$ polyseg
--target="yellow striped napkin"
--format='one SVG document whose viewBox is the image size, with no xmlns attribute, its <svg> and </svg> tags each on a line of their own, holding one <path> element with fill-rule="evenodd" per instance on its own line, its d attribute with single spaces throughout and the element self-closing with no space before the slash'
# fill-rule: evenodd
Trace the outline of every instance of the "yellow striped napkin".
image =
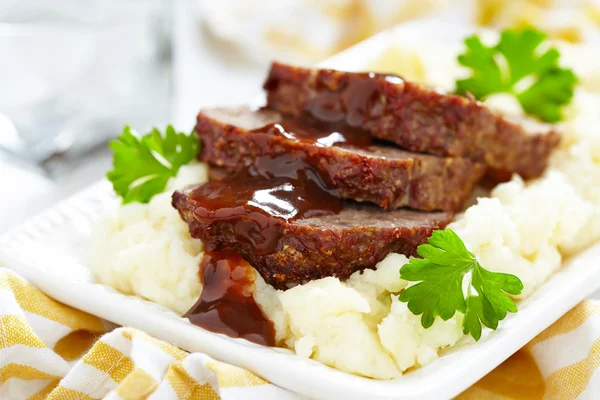
<svg viewBox="0 0 600 400">
<path fill-rule="evenodd" d="M 299 399 L 304 398 L 269 383 L 247 371 L 212 359 L 201 353 L 190 354 L 134 329 L 115 327 L 105 321 L 62 304 L 48 297 L 11 271 L 0 268 L 0 399 L 109 399 L 113 400 L 154 399 Z M 458 399 L 600 399 L 600 304 L 592 301 L 584 301 L 491 373 L 461 395 Z"/>
<path fill-rule="evenodd" d="M 229 399 L 298 399 L 302 397 L 271 384 L 243 369 L 219 362 L 201 353 L 190 354 L 171 345 L 153 338 L 136 329 L 114 327 L 98 318 L 62 304 L 46 296 L 13 272 L 0 268 L 0 399 L 50 399 L 54 400 L 89 399 L 131 400 L 138 399 L 192 400 Z"/>
<path fill-rule="evenodd" d="M 579 304 L 555 323 L 540 334 L 515 354 L 459 397 L 460 400 L 486 399 L 600 399 L 600 302 L 587 300 Z"/>
</svg>

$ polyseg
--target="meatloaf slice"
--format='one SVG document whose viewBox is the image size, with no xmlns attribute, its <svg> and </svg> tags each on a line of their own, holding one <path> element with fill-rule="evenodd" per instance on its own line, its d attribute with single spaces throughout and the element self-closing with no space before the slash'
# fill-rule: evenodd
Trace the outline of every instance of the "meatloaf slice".
<svg viewBox="0 0 600 400">
<path fill-rule="evenodd" d="M 476 100 L 442 92 L 406 81 L 397 76 L 371 73 L 356 73 L 295 67 L 278 63 L 273 63 L 264 87 L 267 93 L 267 107 L 286 114 L 296 115 L 308 111 L 317 118 L 329 121 L 345 120 L 349 125 L 361 127 L 377 138 L 393 142 L 406 150 L 453 157 L 463 157 L 488 164 L 494 176 L 504 176 L 510 178 L 511 173 L 517 173 L 527 179 L 538 177 L 545 169 L 551 151 L 559 144 L 560 135 L 546 125 L 527 119 L 527 127 L 493 112 Z"/>
<path fill-rule="evenodd" d="M 268 172 L 273 170 L 273 165 L 293 157 L 300 158 L 321 174 L 343 199 L 372 202 L 386 209 L 393 209 L 406 206 L 422 210 L 458 210 L 469 197 L 474 186 L 485 172 L 485 165 L 461 158 L 448 158 L 412 153 L 387 145 L 375 144 L 365 147 L 357 147 L 345 144 L 326 146 L 311 141 L 299 140 L 275 134 L 272 130 L 255 129 L 283 120 L 279 113 L 269 110 L 253 111 L 247 108 L 216 108 L 202 111 L 198 116 L 196 131 L 204 143 L 200 158 L 216 166 L 223 167 L 231 172 L 252 168 Z"/>
<path fill-rule="evenodd" d="M 279 289 L 283 289 L 318 278 L 333 276 L 343 279 L 348 278 L 355 271 L 373 267 L 389 253 L 394 252 L 410 256 L 415 255 L 417 246 L 427 241 L 433 230 L 444 228 L 451 220 L 452 214 L 445 212 L 427 213 L 403 209 L 386 211 L 369 204 L 347 203 L 339 214 L 287 221 L 281 218 L 265 215 L 255 219 L 252 214 L 243 215 L 225 210 L 211 211 L 205 208 L 190 196 L 195 186 L 174 193 L 172 203 L 189 226 L 191 236 L 202 239 L 206 251 L 235 251 L 257 269 L 266 282 Z M 262 233 L 266 224 L 271 235 L 275 230 L 277 237 L 276 251 L 265 254 L 256 248 L 251 240 L 240 240 L 239 231 Z M 231 217 L 223 218 L 224 213 Z"/>
</svg>

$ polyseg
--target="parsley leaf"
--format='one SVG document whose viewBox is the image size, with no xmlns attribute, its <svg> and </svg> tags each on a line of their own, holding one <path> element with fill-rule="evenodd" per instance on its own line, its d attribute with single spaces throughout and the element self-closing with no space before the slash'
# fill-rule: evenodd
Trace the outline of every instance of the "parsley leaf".
<svg viewBox="0 0 600 400">
<path fill-rule="evenodd" d="M 457 81 L 457 93 L 462 94 L 470 93 L 478 99 L 482 99 L 494 93 L 508 93 L 515 96 L 526 113 L 546 122 L 559 122 L 562 118 L 561 108 L 571 102 L 577 78 L 571 69 L 562 68 L 558 65 L 559 53 L 555 47 L 542 51 L 538 48 L 546 38 L 546 34 L 530 28 L 523 30 L 504 30 L 497 45 L 490 47 L 484 45 L 479 37 L 475 35 L 465 39 L 466 52 L 458 56 L 458 63 L 473 70 L 471 77 Z"/>
<path fill-rule="evenodd" d="M 508 311 L 517 313 L 517 307 L 507 294 L 519 295 L 524 287 L 518 277 L 508 274 L 491 272 L 483 268 L 473 254 L 467 250 L 463 242 L 450 228 L 443 230 L 434 231 L 427 244 L 420 245 L 417 250 L 422 259 L 413 258 L 399 270 L 401 279 L 420 282 L 403 291 L 399 297 L 400 301 L 407 302 L 408 309 L 415 315 L 420 315 L 423 328 L 429 328 L 438 316 L 447 321 L 458 311 L 466 315 L 463 320 L 463 332 L 472 336 L 477 341 L 481 336 L 481 324 L 492 329 L 496 329 L 500 320 L 504 319 Z M 466 278 L 468 283 L 466 297 L 463 291 L 463 282 Z"/>
<path fill-rule="evenodd" d="M 153 196 L 163 191 L 167 184 L 168 180 L 176 175 L 180 167 L 192 161 L 198 153 L 200 148 L 200 140 L 193 134 L 177 133 L 172 126 L 168 126 L 164 136 L 156 128 L 140 138 L 129 126 L 125 126 L 121 135 L 109 143 L 109 147 L 114 151 L 113 162 L 113 170 L 107 173 L 107 178 L 112 182 L 115 192 L 122 197 L 124 204 L 136 201 L 143 203 L 149 202 Z"/>
</svg>

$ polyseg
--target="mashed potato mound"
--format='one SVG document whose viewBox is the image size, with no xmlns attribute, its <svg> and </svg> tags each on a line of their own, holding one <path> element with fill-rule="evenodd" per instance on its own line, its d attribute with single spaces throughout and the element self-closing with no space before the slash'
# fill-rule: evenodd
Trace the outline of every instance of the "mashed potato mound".
<svg viewBox="0 0 600 400">
<path fill-rule="evenodd" d="M 600 240 L 600 95 L 580 87 L 559 129 L 563 134 L 562 146 L 553 154 L 549 168 L 541 178 L 526 183 L 518 177 L 496 187 L 489 198 L 481 198 L 450 225 L 487 269 L 517 275 L 525 286 L 520 298 L 528 296 L 562 265 L 563 260 Z M 274 324 L 278 343 L 295 351 L 299 355 L 311 358 L 344 371 L 379 379 L 396 378 L 409 368 L 426 364 L 437 358 L 439 350 L 455 344 L 464 337 L 461 327 L 463 316 L 459 313 L 446 322 L 438 318 L 428 330 L 421 327 L 420 316 L 413 315 L 396 297 L 408 284 L 399 278 L 399 270 L 408 260 L 404 255 L 390 254 L 374 269 L 356 273 L 344 282 L 332 277 L 317 280 L 283 291 L 274 290 L 257 274 L 255 299 Z M 178 178 L 169 183 L 167 192 L 157 196 L 148 204 L 130 204 L 113 211 L 98 222 L 93 253 L 93 269 L 99 281 L 125 293 L 138 295 L 182 313 L 192 305 L 202 291 L 197 272 L 202 253 L 202 242 L 189 236 L 188 228 L 170 204 L 170 191 L 185 184 L 207 181 L 207 169 L 203 163 L 181 169 Z M 419 62 L 428 68 L 419 72 L 421 80 L 438 84 L 441 74 L 447 79 L 452 68 L 445 68 L 444 62 L 425 62 L 416 50 L 405 62 Z M 505 98 L 489 99 L 490 105 L 512 115 L 521 111 Z M 400 72 L 411 65 L 399 65 Z"/>
<path fill-rule="evenodd" d="M 201 292 L 201 285 L 198 278 L 198 265 L 202 255 L 203 246 L 201 240 L 190 238 L 187 224 L 182 221 L 178 213 L 171 205 L 171 191 L 189 184 L 206 182 L 208 178 L 206 164 L 198 163 L 181 168 L 177 177 L 169 182 L 167 191 L 154 197 L 148 204 L 132 203 L 120 207 L 100 218 L 95 227 L 91 260 L 92 270 L 99 282 L 110 286 L 124 293 L 137 295 L 182 313 L 186 311 L 194 304 Z"/>
<path fill-rule="evenodd" d="M 266 285 L 258 285 L 257 298 L 264 298 L 263 291 L 269 292 L 271 297 L 267 304 L 261 303 L 266 314 L 274 321 L 287 321 L 287 334 L 282 342 L 285 346 L 295 350 L 298 355 L 309 357 L 344 371 L 380 379 L 394 378 L 413 365 L 423 365 L 436 358 L 439 349 L 455 344 L 462 336 L 461 324 L 462 316 L 458 315 L 448 321 L 437 320 L 430 329 L 424 329 L 420 323 L 420 317 L 410 313 L 405 304 L 397 301 L 397 295 L 408 284 L 399 278 L 399 268 L 409 261 L 404 255 L 390 254 L 372 270 L 354 273 L 345 283 L 332 277 L 317 280 L 283 291 L 277 291 Z"/>
<path fill-rule="evenodd" d="M 580 197 L 568 183 L 564 175 L 554 170 L 549 170 L 544 177 L 527 185 L 517 176 L 511 182 L 500 185 L 492 191 L 492 198 L 480 198 L 478 204 L 467 209 L 463 216 L 450 225 L 465 243 L 469 250 L 476 254 L 484 267 L 489 270 L 517 275 L 523 281 L 524 289 L 520 297 L 526 297 L 548 278 L 562 264 L 562 256 L 570 254 L 588 246 L 598 239 L 586 229 L 587 221 L 593 221 L 596 225 L 600 222 L 595 214 L 596 207 Z"/>
</svg>

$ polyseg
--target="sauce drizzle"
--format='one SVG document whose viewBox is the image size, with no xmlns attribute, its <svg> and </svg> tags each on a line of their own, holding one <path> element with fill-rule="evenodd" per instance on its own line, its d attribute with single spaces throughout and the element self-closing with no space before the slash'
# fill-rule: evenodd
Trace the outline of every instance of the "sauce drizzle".
<svg viewBox="0 0 600 400">
<path fill-rule="evenodd" d="M 274 158 L 261 156 L 257 163 L 260 168 L 247 170 L 232 176 L 227 176 L 220 180 L 212 181 L 197 187 L 189 194 L 190 198 L 200 204 L 194 211 L 195 218 L 202 222 L 231 222 L 237 241 L 250 245 L 259 254 L 268 254 L 276 251 L 281 234 L 279 220 L 290 221 L 298 219 L 337 214 L 343 207 L 342 201 L 335 190 L 329 187 L 325 179 L 303 159 L 287 154 Z"/>
<path fill-rule="evenodd" d="M 203 284 L 203 289 L 199 299 L 185 315 L 194 324 L 215 333 L 221 333 L 236 338 L 242 338 L 261 345 L 275 346 L 275 331 L 273 323 L 265 316 L 255 301 L 253 295 L 255 288 L 254 280 L 255 272 L 253 268 L 235 252 L 206 252 L 200 264 L 200 277 Z"/>
<path fill-rule="evenodd" d="M 404 82 L 402 78 L 396 75 L 369 72 L 355 74 L 351 77 L 343 76 L 335 84 L 335 90 L 331 89 L 331 82 L 329 76 L 318 76 L 316 84 L 319 95 L 307 104 L 307 111 L 318 120 L 327 121 L 344 122 L 353 127 L 364 125 L 368 121 L 382 116 L 386 105 L 386 85 L 402 85 Z"/>
<path fill-rule="evenodd" d="M 327 121 L 316 118 L 307 113 L 297 117 L 288 117 L 279 123 L 275 123 L 253 130 L 255 132 L 263 132 L 285 137 L 289 139 L 311 143 L 321 147 L 330 147 L 342 145 L 350 145 L 364 148 L 372 145 L 373 141 L 372 137 L 363 129 L 357 127 L 353 127 L 341 120 L 335 121 Z"/>
</svg>

